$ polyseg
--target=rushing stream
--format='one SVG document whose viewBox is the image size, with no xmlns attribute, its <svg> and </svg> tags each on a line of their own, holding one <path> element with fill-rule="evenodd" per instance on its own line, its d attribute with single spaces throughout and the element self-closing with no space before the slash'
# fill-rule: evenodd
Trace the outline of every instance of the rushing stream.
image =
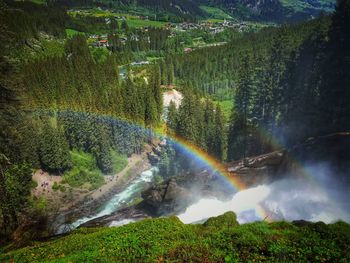
<svg viewBox="0 0 350 263">
<path fill-rule="evenodd" d="M 151 182 L 158 167 L 152 167 L 152 168 L 141 173 L 138 177 L 133 180 L 125 190 L 115 195 L 106 203 L 104 205 L 100 211 L 94 215 L 89 216 L 81 218 L 70 224 L 65 224 L 60 226 L 57 232 L 62 233 L 70 231 L 91 220 L 107 215 L 109 215 L 119 209 L 124 205 L 131 202 L 134 199 L 144 190 L 146 184 Z M 119 225 L 116 222 L 115 225 Z"/>
<path fill-rule="evenodd" d="M 280 179 L 269 183 L 235 192 L 234 194 L 228 192 L 225 200 L 221 200 L 212 196 L 210 198 L 205 195 L 201 196 L 201 192 L 196 193 L 196 198 L 197 202 L 184 208 L 183 212 L 178 214 L 179 219 L 185 223 L 190 223 L 203 222 L 210 217 L 217 216 L 229 211 L 235 212 L 239 223 L 246 223 L 263 220 L 267 220 L 271 221 L 282 220 L 292 221 L 294 220 L 321 221 L 329 223 L 339 220 L 350 222 L 350 206 L 348 200 L 348 187 L 341 182 L 330 167 L 327 164 L 322 163 L 305 165 L 304 164 L 302 176 L 290 175 L 281 176 Z M 58 233 L 62 233 L 67 232 L 91 220 L 99 218 L 116 212 L 140 197 L 140 193 L 144 191 L 153 179 L 158 170 L 157 166 L 143 172 L 136 178 L 122 191 L 116 194 L 107 202 L 96 213 L 86 217 L 81 218 L 72 223 L 60 226 Z M 108 226 L 118 226 L 134 222 L 136 218 L 122 218 L 118 221 L 111 221 Z M 193 181 L 193 187 L 199 182 Z M 215 190 L 222 193 L 221 188 Z M 195 187 L 191 190 L 195 191 Z"/>
</svg>

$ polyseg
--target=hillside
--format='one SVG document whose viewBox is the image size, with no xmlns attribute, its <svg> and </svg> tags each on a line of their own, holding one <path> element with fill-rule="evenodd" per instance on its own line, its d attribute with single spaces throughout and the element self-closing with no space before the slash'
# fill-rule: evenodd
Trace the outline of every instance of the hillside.
<svg viewBox="0 0 350 263">
<path fill-rule="evenodd" d="M 291 1 L 287 0 L 265 0 L 261 1 L 243 0 L 211 0 L 207 1 L 211 5 L 220 7 L 228 13 L 235 17 L 243 19 L 269 21 L 282 22 L 303 21 L 319 15 L 320 12 L 332 12 L 334 8 L 335 2 L 334 0 L 318 0 L 314 1 L 306 0 Z"/>
<path fill-rule="evenodd" d="M 350 242 L 350 226 L 342 222 L 329 225 L 322 223 L 310 223 L 302 221 L 292 223 L 282 222 L 270 223 L 260 222 L 238 226 L 234 212 L 230 212 L 216 218 L 212 218 L 202 225 L 185 225 L 176 217 L 153 219 L 149 219 L 119 227 L 106 228 L 80 229 L 67 236 L 47 242 L 36 243 L 32 246 L 13 251 L 0 255 L 0 261 L 5 262 L 101 262 L 247 262 L 263 261 L 306 262 L 348 262 L 350 258 L 349 246 Z"/>
<path fill-rule="evenodd" d="M 98 1 L 94 0 L 84 1 L 76 1 L 56 0 L 57 4 L 70 7 L 87 6 L 98 6 L 104 8 L 109 8 L 130 11 L 149 16 L 153 19 L 157 20 L 186 21 L 209 18 L 213 16 L 213 7 L 215 13 L 218 14 L 224 13 L 221 17 L 243 20 L 263 21 L 274 22 L 287 22 L 307 20 L 319 15 L 322 12 L 333 12 L 336 0 L 299 0 L 295 1 L 285 0 L 265 0 L 261 1 L 245 0 L 165 0 L 161 1 L 153 0 L 139 0 L 135 1 L 127 0 L 106 0 Z"/>
</svg>

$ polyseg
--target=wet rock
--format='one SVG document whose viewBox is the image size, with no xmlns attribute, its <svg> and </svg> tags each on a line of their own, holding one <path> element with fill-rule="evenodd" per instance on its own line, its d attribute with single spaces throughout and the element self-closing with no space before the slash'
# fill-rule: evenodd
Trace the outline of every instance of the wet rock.
<svg viewBox="0 0 350 263">
<path fill-rule="evenodd" d="M 287 176 L 302 176 L 303 172 L 303 167 L 308 165 L 324 163 L 337 177 L 342 183 L 350 185 L 350 179 L 348 175 L 350 172 L 350 166 L 348 165 L 350 161 L 350 132 L 343 132 L 315 138 L 310 138 L 304 143 L 297 145 L 290 149 L 286 149 L 265 154 L 259 156 L 246 158 L 242 160 L 230 163 L 227 169 L 232 175 L 237 177 L 248 186 L 252 186 L 271 182 Z"/>
<path fill-rule="evenodd" d="M 119 221 L 132 219 L 133 221 L 137 221 L 151 217 L 150 214 L 149 214 L 136 206 L 135 207 L 131 207 L 122 209 L 115 212 L 110 215 L 108 215 L 91 220 L 81 225 L 80 227 L 90 227 L 109 226 L 113 222 L 117 222 Z"/>
<path fill-rule="evenodd" d="M 193 198 L 192 194 L 189 190 L 181 186 L 179 186 L 175 179 L 171 179 L 166 182 L 160 185 L 152 187 L 152 188 L 142 193 L 143 204 L 146 208 L 148 206 L 156 215 L 173 214 L 178 212 L 185 208 Z"/>
<path fill-rule="evenodd" d="M 160 160 L 160 157 L 154 153 L 152 151 L 151 153 L 147 153 L 147 155 L 148 159 L 152 166 L 153 164 L 153 166 L 157 165 Z"/>
</svg>

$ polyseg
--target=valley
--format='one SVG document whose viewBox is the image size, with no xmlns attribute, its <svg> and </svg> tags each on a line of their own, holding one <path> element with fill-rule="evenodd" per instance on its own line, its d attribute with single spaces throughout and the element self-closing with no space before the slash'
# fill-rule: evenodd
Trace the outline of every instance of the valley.
<svg viewBox="0 0 350 263">
<path fill-rule="evenodd" d="M 346 262 L 350 260 L 350 207 L 348 202 L 350 165 L 349 77 L 350 63 L 350 0 L 333 1 L 167 0 L 71 1 L 67 0 L 39 1 L 0 0 L 0 262 Z"/>
</svg>

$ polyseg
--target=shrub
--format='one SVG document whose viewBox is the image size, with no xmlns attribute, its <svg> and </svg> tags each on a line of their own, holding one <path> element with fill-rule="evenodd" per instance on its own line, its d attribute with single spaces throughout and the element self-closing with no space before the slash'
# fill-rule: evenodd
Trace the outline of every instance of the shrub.
<svg viewBox="0 0 350 263">
<path fill-rule="evenodd" d="M 113 172 L 114 173 L 119 173 L 121 171 L 127 166 L 128 162 L 127 156 L 125 155 L 120 154 L 114 151 L 111 151 L 112 160 Z"/>
<path fill-rule="evenodd" d="M 104 183 L 104 179 L 102 173 L 98 170 L 90 171 L 85 169 L 81 167 L 74 167 L 73 169 L 66 173 L 65 174 L 63 178 L 62 183 L 66 183 L 68 184 L 72 187 L 80 187 L 84 186 L 87 182 L 90 185 L 86 186 L 91 190 L 99 188 Z"/>
<path fill-rule="evenodd" d="M 176 217 L 152 219 L 147 219 L 120 227 L 104 228 L 84 228 L 74 231 L 67 236 L 47 242 L 37 243 L 32 247 L 28 247 L 0 254 L 0 262 L 350 262 L 350 225 L 340 222 L 332 225 L 316 224 L 311 224 L 307 226 L 297 227 L 292 224 L 283 222 L 270 224 L 263 222 L 259 222 L 227 228 L 227 223 L 234 223 L 236 216 L 232 213 L 228 213 L 207 221 L 206 225 L 185 225 Z"/>
</svg>

